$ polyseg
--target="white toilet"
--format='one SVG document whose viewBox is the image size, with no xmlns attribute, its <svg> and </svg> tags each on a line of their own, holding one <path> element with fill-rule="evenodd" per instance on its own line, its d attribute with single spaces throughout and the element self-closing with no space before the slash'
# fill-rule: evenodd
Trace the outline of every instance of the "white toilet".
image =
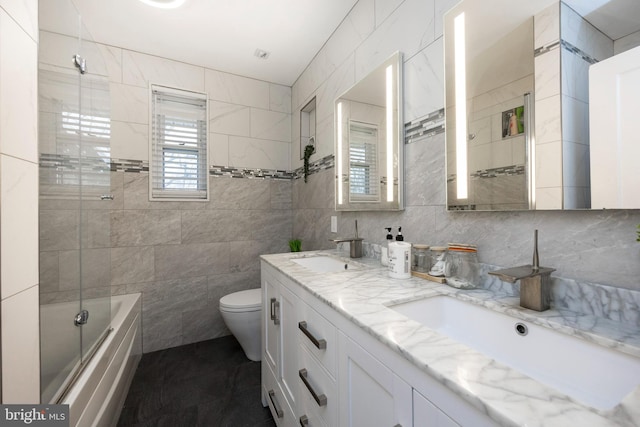
<svg viewBox="0 0 640 427">
<path fill-rule="evenodd" d="M 253 361 L 261 361 L 261 307 L 262 303 L 261 296 L 261 288 L 246 290 L 226 295 L 220 299 L 219 308 L 223 319 L 226 325 L 238 341 L 249 359 Z"/>
</svg>

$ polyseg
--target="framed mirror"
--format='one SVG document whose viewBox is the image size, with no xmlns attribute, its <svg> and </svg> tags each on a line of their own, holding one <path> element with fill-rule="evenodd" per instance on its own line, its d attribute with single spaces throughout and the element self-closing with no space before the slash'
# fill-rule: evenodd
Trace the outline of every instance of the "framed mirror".
<svg viewBox="0 0 640 427">
<path fill-rule="evenodd" d="M 603 156 L 590 154 L 601 140 L 591 141 L 589 116 L 608 109 L 601 103 L 590 104 L 590 66 L 608 60 L 621 51 L 640 44 L 640 20 L 624 19 L 629 16 L 640 16 L 640 3 L 617 0 L 595 2 L 544 0 L 523 3 L 514 8 L 509 0 L 488 0 L 481 2 L 463 0 L 444 16 L 447 173 L 447 206 L 449 210 L 476 210 L 480 211 L 586 209 L 592 208 L 592 189 L 600 186 L 602 179 L 595 173 Z M 625 207 L 614 203 L 607 206 L 593 205 L 598 208 L 618 209 Z M 627 107 L 625 111 L 637 110 L 640 104 L 636 98 L 634 107 Z M 638 189 L 640 181 L 630 185 Z M 616 192 L 620 188 L 614 187 L 607 191 Z"/>
<path fill-rule="evenodd" d="M 336 161 L 335 196 L 335 207 L 339 211 L 403 210 L 403 160 L 402 81 L 402 53 L 396 52 L 369 74 L 336 99 L 335 104 L 335 157 Z"/>
</svg>

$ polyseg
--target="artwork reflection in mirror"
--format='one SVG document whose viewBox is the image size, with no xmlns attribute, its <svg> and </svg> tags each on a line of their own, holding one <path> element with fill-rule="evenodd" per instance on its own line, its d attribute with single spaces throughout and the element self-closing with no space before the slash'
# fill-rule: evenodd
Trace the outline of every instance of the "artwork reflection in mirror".
<svg viewBox="0 0 640 427">
<path fill-rule="evenodd" d="M 398 51 L 372 72 L 339 97 L 335 102 L 336 154 L 336 210 L 353 211 L 386 210 L 403 210 L 403 148 L 401 107 L 402 103 L 401 84 L 401 55 Z"/>
</svg>

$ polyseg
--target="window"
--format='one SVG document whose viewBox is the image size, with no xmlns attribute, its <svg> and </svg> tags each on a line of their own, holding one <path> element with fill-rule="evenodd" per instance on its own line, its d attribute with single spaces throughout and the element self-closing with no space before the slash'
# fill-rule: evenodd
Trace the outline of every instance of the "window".
<svg viewBox="0 0 640 427">
<path fill-rule="evenodd" d="M 379 186 L 380 188 L 379 177 L 377 167 L 378 161 L 377 157 L 378 131 L 376 126 L 368 124 L 350 121 L 349 126 L 349 192 L 351 201 L 379 201 L 380 197 Z"/>
<path fill-rule="evenodd" d="M 151 130 L 150 199 L 208 200 L 207 133 L 207 94 L 185 91 L 151 85 Z"/>
</svg>

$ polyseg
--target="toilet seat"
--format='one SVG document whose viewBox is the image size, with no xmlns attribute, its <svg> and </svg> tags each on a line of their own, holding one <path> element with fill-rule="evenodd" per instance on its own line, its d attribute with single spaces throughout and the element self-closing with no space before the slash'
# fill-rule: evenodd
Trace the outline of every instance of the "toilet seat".
<svg viewBox="0 0 640 427">
<path fill-rule="evenodd" d="M 220 300 L 220 309 L 229 312 L 244 312 L 257 311 L 261 310 L 262 301 L 260 288 L 246 290 L 237 292 L 223 296 Z"/>
</svg>

